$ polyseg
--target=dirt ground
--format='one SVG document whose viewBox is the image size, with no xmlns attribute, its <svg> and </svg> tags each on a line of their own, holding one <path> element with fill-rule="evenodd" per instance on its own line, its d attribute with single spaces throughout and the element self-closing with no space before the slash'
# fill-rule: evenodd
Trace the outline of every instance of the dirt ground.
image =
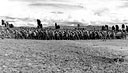
<svg viewBox="0 0 128 73">
<path fill-rule="evenodd" d="M 106 41 L 98 40 L 56 40 L 58 41 L 54 40 L 25 40 L 5 39 L 1 39 L 0 42 L 0 73 L 128 73 L 128 40 L 108 40 Z"/>
</svg>

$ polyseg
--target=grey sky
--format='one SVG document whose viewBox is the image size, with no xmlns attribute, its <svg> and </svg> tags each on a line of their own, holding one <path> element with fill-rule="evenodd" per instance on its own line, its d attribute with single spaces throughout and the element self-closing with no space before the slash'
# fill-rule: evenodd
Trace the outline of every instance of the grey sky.
<svg viewBox="0 0 128 73">
<path fill-rule="evenodd" d="M 102 22 L 112 22 L 117 19 L 121 21 L 126 20 L 128 20 L 128 0 L 2 0 L 0 2 L 0 7 L 1 15 L 16 17 L 40 18 L 43 19 L 51 20 L 55 19 L 56 20 L 71 21 L 76 21 L 76 20 L 80 22 L 90 22 L 92 21 L 97 22 L 101 21 Z"/>
</svg>

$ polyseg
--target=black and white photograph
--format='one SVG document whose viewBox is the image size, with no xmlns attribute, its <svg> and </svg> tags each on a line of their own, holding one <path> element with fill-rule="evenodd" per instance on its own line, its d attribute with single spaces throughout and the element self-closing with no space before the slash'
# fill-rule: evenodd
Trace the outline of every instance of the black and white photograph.
<svg viewBox="0 0 128 73">
<path fill-rule="evenodd" d="M 128 73 L 128 0 L 0 0 L 0 73 Z"/>
</svg>

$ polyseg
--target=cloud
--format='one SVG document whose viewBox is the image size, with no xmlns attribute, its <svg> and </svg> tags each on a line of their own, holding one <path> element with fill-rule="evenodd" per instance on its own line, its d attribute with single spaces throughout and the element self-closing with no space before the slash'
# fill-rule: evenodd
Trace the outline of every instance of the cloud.
<svg viewBox="0 0 128 73">
<path fill-rule="evenodd" d="M 64 14 L 64 12 L 58 11 L 54 11 L 50 13 L 57 14 Z"/>
<path fill-rule="evenodd" d="M 12 1 L 48 1 L 46 0 L 9 0 Z"/>
<path fill-rule="evenodd" d="M 61 3 L 31 3 L 33 4 L 29 4 L 29 6 L 38 7 L 51 7 L 58 8 L 71 9 L 84 9 L 85 7 L 78 5 L 74 5 Z"/>
<path fill-rule="evenodd" d="M 47 18 L 48 20 L 53 19 L 53 20 L 56 19 L 68 21 L 72 21 L 76 20 L 82 22 L 101 22 L 99 21 L 105 22 L 110 21 L 108 22 L 113 22 L 115 21 L 112 21 L 116 19 L 120 21 L 123 20 L 128 20 L 127 11 L 128 13 L 128 0 L 9 0 L 7 1 L 11 1 L 7 3 L 9 4 L 13 3 L 12 4 L 12 8 L 11 7 L 11 6 L 6 6 L 7 11 L 3 11 L 3 15 L 5 13 L 7 14 L 16 16 L 16 15 L 20 17 L 23 16 L 29 17 L 29 16 L 33 18 L 40 18 L 45 19 Z M 12 9 L 13 8 L 13 10 L 9 11 L 8 9 Z M 0 11 L 5 10 L 5 8 L 1 10 Z M 24 3 L 22 4 L 17 4 L 18 3 Z M 5 4 L 3 5 L 6 5 L 6 1 Z M 3 4 L 2 2 L 1 4 Z M 13 4 L 14 2 L 15 4 Z M 1 7 L 0 10 L 2 7 L 0 6 Z"/>
<path fill-rule="evenodd" d="M 117 7 L 121 8 L 128 8 L 128 2 L 124 2 L 119 6 Z"/>
<path fill-rule="evenodd" d="M 101 16 L 109 12 L 109 9 L 108 8 L 105 8 L 101 9 L 94 11 L 94 15 Z"/>
<path fill-rule="evenodd" d="M 9 1 L 13 1 L 26 2 L 33 2 L 31 3 L 38 2 L 69 2 L 71 0 L 11 0 Z"/>
</svg>

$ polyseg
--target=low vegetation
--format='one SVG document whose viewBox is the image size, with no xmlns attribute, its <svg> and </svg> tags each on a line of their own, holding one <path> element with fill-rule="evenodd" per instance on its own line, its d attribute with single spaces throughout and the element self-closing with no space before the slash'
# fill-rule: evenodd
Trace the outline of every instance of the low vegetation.
<svg viewBox="0 0 128 73">
<path fill-rule="evenodd" d="M 0 40 L 0 46 L 1 44 L 0 51 L 0 69 L 1 73 L 124 73 L 128 72 L 128 66 L 127 53 L 127 49 L 124 49 L 127 47 L 126 42 L 128 41 L 122 40 L 117 40 L 107 41 L 105 42 L 97 40 L 93 41 L 57 41 L 51 40 L 53 41 L 29 40 L 19 40 L 7 39 L 3 39 L 5 40 Z M 119 44 L 119 41 L 123 43 Z M 121 47 L 122 47 L 122 49 L 118 48 Z"/>
</svg>

